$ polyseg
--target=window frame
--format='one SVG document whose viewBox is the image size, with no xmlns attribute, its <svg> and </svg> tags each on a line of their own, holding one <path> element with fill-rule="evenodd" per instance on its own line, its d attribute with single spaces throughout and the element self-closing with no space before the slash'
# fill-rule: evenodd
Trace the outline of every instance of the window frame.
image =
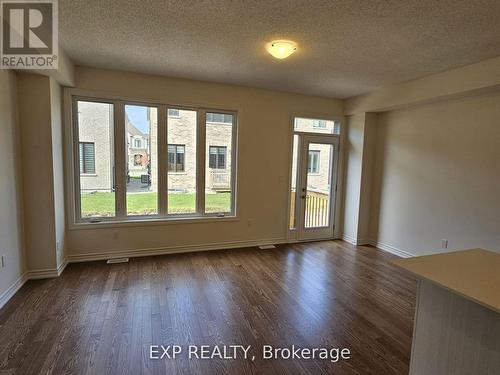
<svg viewBox="0 0 500 375">
<path fill-rule="evenodd" d="M 69 124 L 65 133 L 66 144 L 70 145 L 66 150 L 66 177 L 67 181 L 66 200 L 68 210 L 67 221 L 68 229 L 78 229 L 98 227 L 119 227 L 125 225 L 159 225 L 171 223 L 175 224 L 179 223 L 228 220 L 237 220 L 236 211 L 236 205 L 238 189 L 237 169 L 238 161 L 238 110 L 226 109 L 210 106 L 189 105 L 183 106 L 153 100 L 141 99 L 135 99 L 71 88 L 65 88 L 64 95 L 65 121 Z M 113 125 L 114 181 L 115 201 L 116 209 L 114 217 L 81 218 L 80 183 L 79 165 L 78 153 L 78 116 L 77 105 L 78 101 L 83 101 L 109 104 L 113 106 Z M 158 118 L 158 189 L 159 209 L 157 215 L 145 216 L 126 216 L 126 177 L 125 142 L 126 138 L 125 125 L 125 105 L 134 105 L 156 107 Z M 197 111 L 197 158 L 196 162 L 197 170 L 196 212 L 187 214 L 168 214 L 168 146 L 167 142 L 168 114 L 169 109 Z M 205 158 L 206 146 L 205 141 L 207 112 L 233 115 L 233 123 L 226 123 L 232 130 L 231 198 L 230 200 L 231 208 L 230 212 L 220 213 L 205 213 Z"/>
</svg>

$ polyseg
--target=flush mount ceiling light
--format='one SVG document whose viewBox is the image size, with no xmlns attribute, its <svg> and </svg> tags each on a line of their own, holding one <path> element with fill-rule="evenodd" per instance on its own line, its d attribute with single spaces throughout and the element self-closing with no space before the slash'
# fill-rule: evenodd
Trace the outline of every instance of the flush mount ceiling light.
<svg viewBox="0 0 500 375">
<path fill-rule="evenodd" d="M 277 40 L 271 42 L 267 44 L 267 49 L 270 54 L 274 57 L 278 59 L 284 59 L 288 57 L 295 52 L 297 48 L 297 44 L 295 42 L 287 40 Z"/>
</svg>

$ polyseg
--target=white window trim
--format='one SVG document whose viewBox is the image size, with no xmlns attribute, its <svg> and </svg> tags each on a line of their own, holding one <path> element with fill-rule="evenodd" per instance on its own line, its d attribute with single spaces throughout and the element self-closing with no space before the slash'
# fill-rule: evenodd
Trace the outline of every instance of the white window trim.
<svg viewBox="0 0 500 375">
<path fill-rule="evenodd" d="M 237 176 L 239 127 L 238 118 L 238 110 L 234 110 L 212 105 L 189 104 L 185 106 L 175 104 L 171 105 L 162 101 L 146 99 L 131 98 L 72 88 L 65 88 L 64 93 L 65 125 L 65 135 L 66 149 L 65 156 L 67 224 L 69 230 L 111 227 L 120 227 L 124 225 L 139 226 L 238 220 L 236 215 L 237 205 L 238 181 Z M 119 168 L 126 163 L 124 150 L 126 137 L 124 105 L 140 105 L 158 108 L 158 153 L 166 157 L 159 157 L 158 176 L 159 193 L 158 214 L 147 216 L 127 216 L 125 204 L 126 195 L 125 186 L 121 187 L 117 184 L 115 189 L 116 199 L 116 217 L 109 217 L 81 219 L 80 214 L 79 182 L 80 174 L 75 172 L 79 172 L 78 149 L 78 137 L 74 137 L 77 129 L 77 112 L 74 107 L 78 100 L 114 104 L 114 128 L 115 180 L 118 181 L 118 177 L 123 177 L 123 186 L 125 182 L 125 168 Z M 197 173 L 197 189 L 196 214 L 168 214 L 167 183 L 168 175 L 166 158 L 168 150 L 167 146 L 168 108 L 173 109 L 197 111 L 197 143 L 198 147 L 197 170 L 205 170 L 205 147 L 206 113 L 211 112 L 228 114 L 233 115 L 231 179 L 231 211 L 226 213 L 204 213 L 205 189 L 205 173 Z"/>
</svg>

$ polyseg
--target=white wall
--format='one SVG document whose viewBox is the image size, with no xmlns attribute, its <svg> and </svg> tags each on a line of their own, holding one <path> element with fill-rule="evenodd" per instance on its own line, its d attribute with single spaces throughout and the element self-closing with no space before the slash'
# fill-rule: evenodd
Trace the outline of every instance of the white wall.
<svg viewBox="0 0 500 375">
<path fill-rule="evenodd" d="M 16 77 L 14 72 L 0 69 L 0 255 L 6 255 L 6 266 L 0 270 L 0 307 L 6 302 L 17 282 L 24 273 L 24 263 L 22 233 L 22 195 L 20 167 L 20 155 L 18 146 L 16 99 Z"/>
<path fill-rule="evenodd" d="M 56 232 L 54 185 L 52 138 L 51 100 L 50 77 L 33 74 L 17 73 L 18 91 L 19 125 L 22 143 L 23 204 L 25 209 L 24 222 L 24 235 L 26 254 L 26 265 L 29 272 L 51 270 L 57 268 L 56 249 Z"/>
<path fill-rule="evenodd" d="M 54 203 L 55 225 L 56 255 L 58 267 L 62 264 L 65 257 L 65 251 L 66 237 L 65 232 L 64 177 L 63 153 L 62 112 L 62 87 L 56 82 L 54 78 L 50 78 L 50 93 L 51 115 L 52 152 L 53 165 Z"/>
<path fill-rule="evenodd" d="M 500 251 L 500 92 L 457 100 L 451 100 L 409 109 L 388 112 L 378 115 L 370 229 L 370 237 L 388 245 L 416 255 L 459 249 L 479 247 Z M 441 250 L 441 239 L 449 239 L 449 250 Z"/>
</svg>

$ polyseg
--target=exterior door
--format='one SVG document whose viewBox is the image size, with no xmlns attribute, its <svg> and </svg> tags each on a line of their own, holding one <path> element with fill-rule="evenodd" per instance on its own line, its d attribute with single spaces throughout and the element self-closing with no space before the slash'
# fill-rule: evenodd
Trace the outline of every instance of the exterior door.
<svg viewBox="0 0 500 375">
<path fill-rule="evenodd" d="M 298 240 L 328 239 L 334 237 L 336 191 L 339 137 L 300 134 L 299 159 L 297 181 L 296 205 Z"/>
</svg>

